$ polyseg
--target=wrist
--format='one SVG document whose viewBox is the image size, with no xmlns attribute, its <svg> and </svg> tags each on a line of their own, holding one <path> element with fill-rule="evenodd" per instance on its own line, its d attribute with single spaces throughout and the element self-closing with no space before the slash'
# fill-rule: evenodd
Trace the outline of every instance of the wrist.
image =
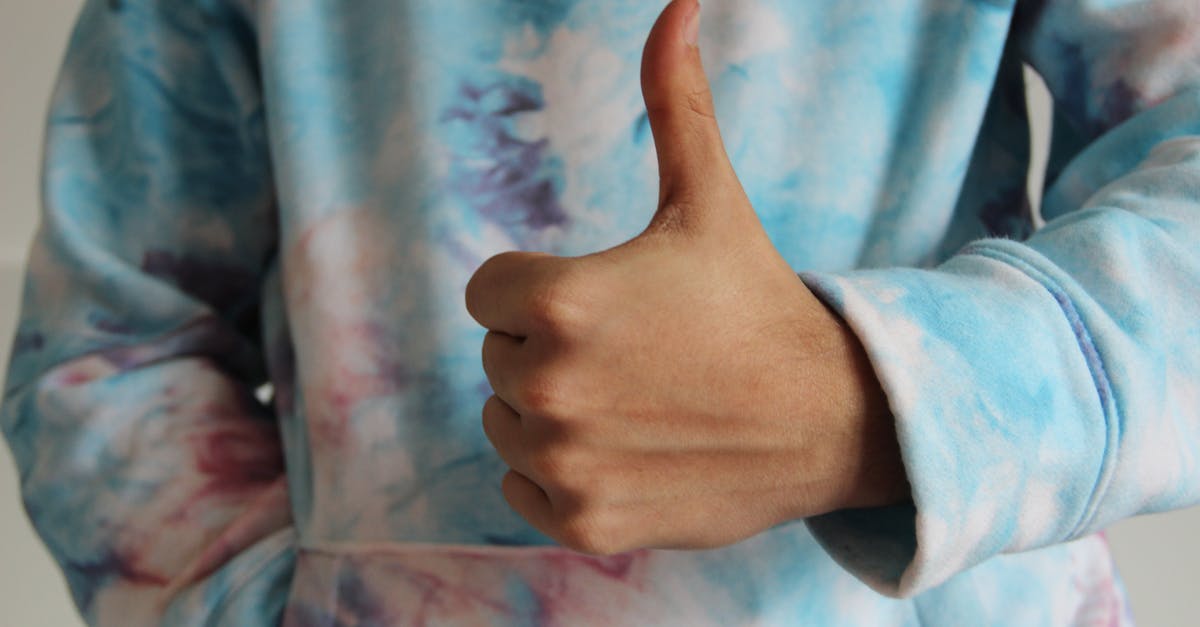
<svg viewBox="0 0 1200 627">
<path fill-rule="evenodd" d="M 831 511 L 839 509 L 879 507 L 911 501 L 911 492 L 895 427 L 895 421 L 883 389 L 862 343 L 841 317 L 826 305 L 825 310 L 830 317 L 830 335 L 836 348 L 827 354 L 829 401 L 827 410 L 831 428 L 840 441 L 838 458 L 829 470 L 833 489 L 824 509 Z"/>
</svg>

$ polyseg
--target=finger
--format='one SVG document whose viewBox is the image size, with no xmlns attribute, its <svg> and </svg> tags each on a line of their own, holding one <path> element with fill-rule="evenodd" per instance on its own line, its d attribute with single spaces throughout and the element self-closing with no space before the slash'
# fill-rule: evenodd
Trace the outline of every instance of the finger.
<svg viewBox="0 0 1200 627">
<path fill-rule="evenodd" d="M 649 34 L 643 53 L 642 68 L 642 90 L 657 152 L 660 175 L 660 205 L 696 206 L 695 198 L 711 198 L 710 190 L 717 190 L 734 175 L 726 154 L 717 123 L 710 89 L 695 41 L 700 9 L 696 0 L 676 0 L 665 8 Z M 689 223 L 698 217 L 693 215 L 673 216 Z M 667 217 L 656 215 L 656 221 Z"/>
<path fill-rule="evenodd" d="M 502 460 L 511 468 L 528 476 L 532 476 L 527 460 L 527 445 L 525 441 L 521 417 L 518 413 L 497 396 L 493 395 L 485 402 L 482 413 L 482 427 L 485 435 Z"/>
<path fill-rule="evenodd" d="M 554 257 L 543 253 L 512 251 L 493 256 L 484 262 L 476 271 L 468 282 L 465 292 L 465 303 L 468 313 L 483 327 L 518 337 L 525 337 L 529 331 L 528 305 L 536 292 L 549 277 L 549 265 L 545 262 Z"/>
<path fill-rule="evenodd" d="M 547 493 L 537 484 L 529 478 L 514 470 L 509 470 L 502 479 L 501 489 L 505 499 L 513 510 L 533 526 L 547 536 L 555 537 L 555 531 L 553 507 Z"/>
<path fill-rule="evenodd" d="M 482 359 L 483 369 L 494 393 L 509 406 L 519 407 L 517 388 L 523 374 L 526 370 L 524 345 L 526 341 L 501 332 L 490 331 L 485 335 L 482 347 Z"/>
</svg>

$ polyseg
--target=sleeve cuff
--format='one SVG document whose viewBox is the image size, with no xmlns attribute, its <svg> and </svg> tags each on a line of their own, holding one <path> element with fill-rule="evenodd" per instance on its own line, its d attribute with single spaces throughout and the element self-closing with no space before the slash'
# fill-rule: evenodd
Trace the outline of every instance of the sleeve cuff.
<svg viewBox="0 0 1200 627">
<path fill-rule="evenodd" d="M 810 530 L 835 561 L 876 591 L 891 597 L 909 598 L 998 553 L 1039 547 L 1067 539 L 1087 515 L 1101 468 L 1106 442 L 1105 419 L 1082 344 L 1087 333 L 1070 319 L 1070 303 L 1051 282 L 1008 258 L 1005 247 L 1016 242 L 985 240 L 933 270 L 902 268 L 834 273 L 806 272 L 799 276 L 815 294 L 841 315 L 863 343 L 896 419 L 896 431 L 913 496 L 912 503 L 880 508 L 835 511 L 805 520 Z"/>
</svg>

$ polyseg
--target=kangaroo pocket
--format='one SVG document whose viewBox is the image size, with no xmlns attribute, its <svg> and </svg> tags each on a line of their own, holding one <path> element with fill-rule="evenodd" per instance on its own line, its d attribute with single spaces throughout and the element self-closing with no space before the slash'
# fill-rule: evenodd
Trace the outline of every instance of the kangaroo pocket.
<svg viewBox="0 0 1200 627">
<path fill-rule="evenodd" d="M 311 546 L 300 551 L 284 624 L 292 626 L 374 625 L 581 625 L 782 625 L 833 624 L 900 625 L 912 616 L 910 602 L 881 598 L 833 564 L 812 539 L 802 523 L 787 524 L 726 548 L 701 551 L 640 550 L 609 556 L 592 556 L 556 546 L 505 546 L 398 543 L 363 543 Z"/>
</svg>

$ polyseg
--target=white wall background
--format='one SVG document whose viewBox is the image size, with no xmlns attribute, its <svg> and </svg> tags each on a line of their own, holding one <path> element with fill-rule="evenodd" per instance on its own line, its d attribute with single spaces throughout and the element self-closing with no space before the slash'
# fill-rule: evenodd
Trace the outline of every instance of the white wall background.
<svg viewBox="0 0 1200 627">
<path fill-rule="evenodd" d="M 36 222 L 37 178 L 43 117 L 52 82 L 80 0 L 0 0 L 0 355 L 6 360 L 14 326 L 25 250 Z M 1197 593 L 1196 569 L 1200 559 L 1200 507 L 1188 510 L 1127 520 L 1110 529 L 1109 536 L 1116 558 L 1128 585 L 1139 624 L 1149 627 L 1182 627 L 1200 624 L 1200 597 Z M 60 575 L 29 526 L 20 505 L 15 471 L 6 446 L 0 446 L 0 626 L 68 626 L 80 624 Z M 1032 96 L 1033 107 L 1041 113 L 1035 121 L 1035 137 L 1045 137 L 1047 100 L 1043 92 Z"/>
</svg>

